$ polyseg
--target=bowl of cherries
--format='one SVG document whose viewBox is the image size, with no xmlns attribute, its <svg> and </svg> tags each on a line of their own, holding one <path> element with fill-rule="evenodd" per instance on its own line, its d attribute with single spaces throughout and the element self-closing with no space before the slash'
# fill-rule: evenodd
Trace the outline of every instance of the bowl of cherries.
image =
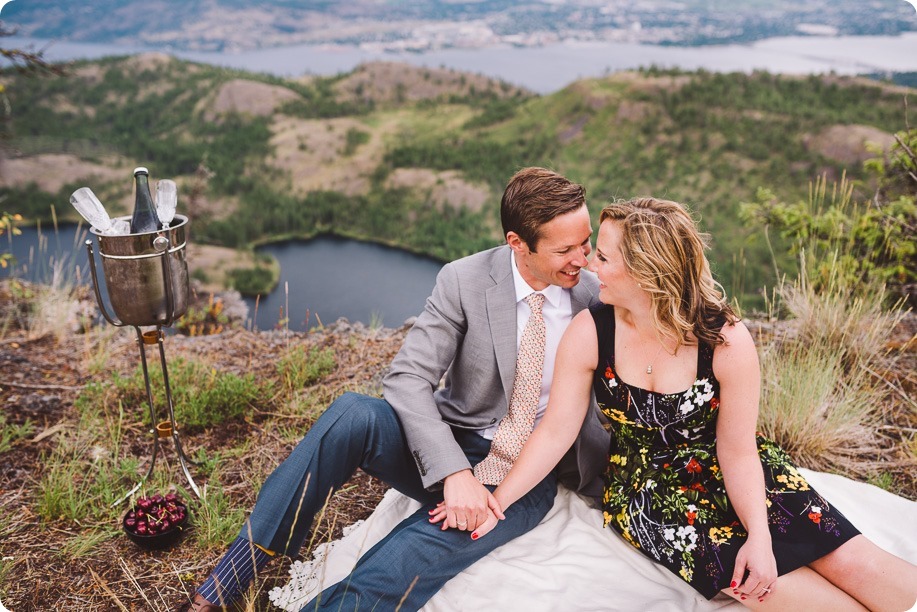
<svg viewBox="0 0 917 612">
<path fill-rule="evenodd" d="M 168 548 L 180 539 L 188 522 L 188 512 L 187 507 L 178 495 L 173 492 L 166 495 L 157 494 L 137 498 L 135 505 L 127 512 L 122 520 L 122 526 L 128 537 L 142 548 L 149 549 L 161 549 Z"/>
</svg>

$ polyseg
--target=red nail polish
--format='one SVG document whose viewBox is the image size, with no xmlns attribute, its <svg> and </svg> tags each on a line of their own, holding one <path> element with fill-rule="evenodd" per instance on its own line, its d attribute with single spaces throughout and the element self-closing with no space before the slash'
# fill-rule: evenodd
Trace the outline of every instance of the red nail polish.
<svg viewBox="0 0 917 612">
<path fill-rule="evenodd" d="M 740 593 L 736 590 L 733 591 L 735 595 L 737 595 Z"/>
<path fill-rule="evenodd" d="M 762 596 L 760 599 L 759 597 L 759 602 L 762 602 L 763 604 L 764 600 Z"/>
<path fill-rule="evenodd" d="M 741 600 L 745 600 L 747 599 L 746 596 L 742 595 L 744 596 L 741 596 Z"/>
<path fill-rule="evenodd" d="M 731 588 L 736 588 L 737 584 L 738 583 L 734 580 L 733 580 L 730 585 Z"/>
<path fill-rule="evenodd" d="M 475 540 L 479 537 L 477 533 L 473 533 L 471 536 L 472 539 Z"/>
</svg>

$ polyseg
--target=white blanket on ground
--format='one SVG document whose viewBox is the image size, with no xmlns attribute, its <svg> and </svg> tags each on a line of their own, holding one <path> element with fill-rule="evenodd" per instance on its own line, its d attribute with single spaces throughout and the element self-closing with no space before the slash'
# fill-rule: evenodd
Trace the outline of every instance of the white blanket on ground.
<svg viewBox="0 0 917 612">
<path fill-rule="evenodd" d="M 422 609 L 427 612 L 443 612 L 499 610 L 631 611 L 673 612 L 745 609 L 725 594 L 707 601 L 673 574 L 646 558 L 611 530 L 602 527 L 601 512 L 564 487 L 560 487 L 553 508 L 537 528 L 499 548 L 449 581 Z M 321 545 L 311 563 L 296 562 L 290 567 L 291 581 L 285 586 L 270 591 L 271 602 L 289 611 L 298 610 L 322 588 L 340 581 L 349 573 L 359 556 L 386 535 L 399 522 L 419 507 L 418 503 L 390 489 L 371 516 L 351 527 L 341 540 Z M 809 483 L 849 518 L 863 533 L 882 548 L 917 564 L 917 504 L 871 485 L 830 474 L 801 470 Z"/>
</svg>

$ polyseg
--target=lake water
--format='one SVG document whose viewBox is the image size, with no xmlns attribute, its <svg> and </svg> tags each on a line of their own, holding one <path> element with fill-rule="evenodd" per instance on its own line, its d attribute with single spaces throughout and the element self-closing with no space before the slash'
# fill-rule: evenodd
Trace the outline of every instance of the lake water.
<svg viewBox="0 0 917 612">
<path fill-rule="evenodd" d="M 56 61 L 130 54 L 147 51 L 162 51 L 193 61 L 283 76 L 299 76 L 305 74 L 330 75 L 349 71 L 361 63 L 372 61 L 394 61 L 430 67 L 444 66 L 502 79 L 540 93 L 551 93 L 581 78 L 601 76 L 605 73 L 654 65 L 692 70 L 701 68 L 721 72 L 764 70 L 776 73 L 801 74 L 835 72 L 839 74 L 917 71 L 917 31 L 896 36 L 851 36 L 833 37 L 811 36 L 778 37 L 745 44 L 690 47 L 647 45 L 632 43 L 587 42 L 567 41 L 540 47 L 501 46 L 475 49 L 448 49 L 418 53 L 392 53 L 369 50 L 355 46 L 301 45 L 228 53 L 175 51 L 171 49 L 68 42 L 14 37 L 5 39 L 5 46 L 44 49 L 46 58 Z"/>
<path fill-rule="evenodd" d="M 293 240 L 270 244 L 258 250 L 276 257 L 281 267 L 281 279 L 277 289 L 259 301 L 256 324 L 259 329 L 269 329 L 277 323 L 281 312 L 288 312 L 290 328 L 301 330 L 321 323 L 328 324 L 341 317 L 367 324 L 378 323 L 388 327 L 398 327 L 408 318 L 419 314 L 433 288 L 436 276 L 443 264 L 435 260 L 398 249 L 375 244 L 326 236 L 307 241 Z M 253 299 L 247 299 L 252 315 L 255 309 Z"/>
<path fill-rule="evenodd" d="M 262 296 L 257 306 L 257 319 L 251 322 L 256 329 L 271 329 L 277 325 L 282 313 L 288 313 L 290 329 L 302 331 L 321 323 L 330 324 L 340 317 L 368 324 L 376 323 L 395 328 L 422 311 L 442 263 L 432 259 L 381 245 L 331 237 L 322 237 L 307 241 L 295 240 L 267 245 L 258 250 L 275 256 L 281 264 L 281 281 L 277 289 L 267 296 Z M 88 235 L 84 226 L 64 225 L 56 232 L 52 229 L 22 228 L 22 235 L 9 239 L 9 235 L 0 236 L 0 253 L 12 252 L 18 262 L 14 268 L 0 269 L 0 277 L 9 276 L 11 272 L 18 277 L 37 282 L 50 283 L 55 276 L 74 282 L 91 283 L 85 241 Z M 93 239 L 103 298 L 107 297 L 98 251 L 98 242 Z M 247 298 L 250 319 L 256 315 L 255 298 Z"/>
<path fill-rule="evenodd" d="M 90 236 L 86 225 L 64 224 L 56 230 L 50 226 L 26 227 L 21 228 L 22 235 L 15 236 L 5 233 L 0 237 L 0 253 L 11 253 L 17 262 L 10 268 L 0 268 L 0 278 L 7 277 L 11 274 L 29 281 L 52 284 L 55 278 L 65 281 L 90 282 L 87 251 L 84 242 Z M 98 251 L 96 240 L 93 250 Z M 100 272 L 102 263 L 97 260 Z"/>
</svg>

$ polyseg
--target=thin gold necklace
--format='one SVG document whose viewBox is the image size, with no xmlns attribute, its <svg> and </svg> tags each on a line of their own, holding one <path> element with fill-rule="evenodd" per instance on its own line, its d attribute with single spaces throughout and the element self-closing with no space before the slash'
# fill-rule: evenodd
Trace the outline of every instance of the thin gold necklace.
<svg viewBox="0 0 917 612">
<path fill-rule="evenodd" d="M 653 372 L 653 364 L 656 360 L 663 347 L 663 343 L 660 343 L 659 347 L 656 352 L 652 360 L 648 364 L 646 370 L 646 374 L 651 375 Z"/>
</svg>

